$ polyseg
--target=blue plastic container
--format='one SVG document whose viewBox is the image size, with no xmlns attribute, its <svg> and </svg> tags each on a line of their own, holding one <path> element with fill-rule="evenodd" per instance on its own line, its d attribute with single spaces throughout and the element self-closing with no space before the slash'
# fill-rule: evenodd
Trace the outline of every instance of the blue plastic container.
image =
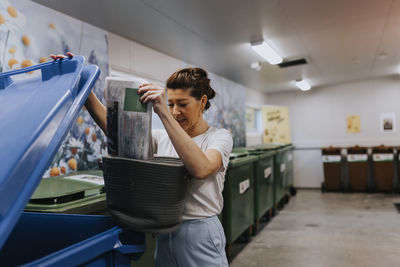
<svg viewBox="0 0 400 267">
<path fill-rule="evenodd" d="M 92 65 L 84 66 L 84 57 L 78 56 L 71 59 L 60 60 L 0 74 L 0 208 L 0 266 L 16 265 L 39 266 L 72 266 L 79 265 L 102 266 L 130 266 L 130 260 L 139 257 L 144 251 L 144 234 L 126 231 L 112 223 L 110 217 L 100 216 L 34 213 L 22 213 L 23 210 L 72 125 L 100 74 L 99 67 Z M 13 81 L 13 76 L 29 72 L 40 69 L 42 75 L 31 78 Z"/>
<path fill-rule="evenodd" d="M 81 265 L 88 266 L 130 266 L 130 262 L 139 258 L 145 249 L 145 238 L 142 233 L 125 231 L 121 228 L 114 225 L 109 216 L 56 214 L 33 213 L 24 212 L 19 220 L 0 253 L 0 266 L 75 266 Z"/>
</svg>

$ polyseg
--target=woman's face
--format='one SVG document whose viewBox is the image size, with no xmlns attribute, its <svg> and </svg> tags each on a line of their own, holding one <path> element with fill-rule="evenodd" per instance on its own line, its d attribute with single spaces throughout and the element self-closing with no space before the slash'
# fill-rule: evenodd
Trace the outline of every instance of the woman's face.
<svg viewBox="0 0 400 267">
<path fill-rule="evenodd" d="M 190 95 L 190 89 L 186 90 L 180 89 L 167 89 L 168 105 L 170 112 L 183 129 L 188 133 L 195 129 L 199 122 L 201 121 L 204 108 L 206 103 L 207 97 L 203 96 L 200 100 L 198 100 Z"/>
</svg>

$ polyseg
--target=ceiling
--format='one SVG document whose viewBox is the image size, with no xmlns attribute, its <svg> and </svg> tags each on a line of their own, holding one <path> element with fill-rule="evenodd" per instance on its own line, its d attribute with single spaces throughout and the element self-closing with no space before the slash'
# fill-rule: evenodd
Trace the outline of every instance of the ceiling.
<svg viewBox="0 0 400 267">
<path fill-rule="evenodd" d="M 305 78 L 314 88 L 340 83 L 370 79 L 385 76 L 394 75 L 399 72 L 400 54 L 400 0 L 262 0 L 203 0 L 199 1 L 181 0 L 67 0 L 34 0 L 34 1 L 169 55 L 207 69 L 253 89 L 268 93 L 295 90 L 294 80 Z M 251 49 L 250 42 L 262 38 L 278 51 L 285 61 L 306 57 L 310 64 L 282 69 L 261 61 L 262 67 L 260 72 L 250 69 L 250 63 L 263 60 Z"/>
</svg>

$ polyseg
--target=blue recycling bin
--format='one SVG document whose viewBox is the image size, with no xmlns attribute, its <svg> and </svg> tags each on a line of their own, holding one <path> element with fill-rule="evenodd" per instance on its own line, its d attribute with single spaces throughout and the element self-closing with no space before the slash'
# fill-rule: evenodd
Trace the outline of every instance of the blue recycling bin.
<svg viewBox="0 0 400 267">
<path fill-rule="evenodd" d="M 144 245 L 145 239 L 143 233 L 124 230 L 112 222 L 110 216 L 92 215 L 79 215 L 24 212 L 17 223 L 2 249 L 0 253 L 0 266 L 76 266 L 80 265 L 87 266 L 130 266 L 132 260 L 137 260 L 141 255 L 145 249 Z"/>
<path fill-rule="evenodd" d="M 124 229 L 118 226 L 107 216 L 36 213 L 27 213 L 23 210 L 68 132 L 100 74 L 99 67 L 92 65 L 84 66 L 84 57 L 78 56 L 73 58 L 50 62 L 0 74 L 0 157 L 1 161 L 0 176 L 0 266 L 13 266 L 17 265 L 36 266 L 130 266 L 130 261 L 138 258 L 145 250 L 145 234 Z M 41 75 L 23 79 L 14 79 L 14 77 L 32 71 L 40 71 Z"/>
</svg>

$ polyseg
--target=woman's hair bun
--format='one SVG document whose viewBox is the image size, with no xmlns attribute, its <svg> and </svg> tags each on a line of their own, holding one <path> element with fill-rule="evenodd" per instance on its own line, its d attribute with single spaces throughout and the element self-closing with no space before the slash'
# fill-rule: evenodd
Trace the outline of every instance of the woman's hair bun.
<svg viewBox="0 0 400 267">
<path fill-rule="evenodd" d="M 165 86 L 169 89 L 182 89 L 186 90 L 191 89 L 191 96 L 195 97 L 199 101 L 203 95 L 207 95 L 207 102 L 205 106 L 206 111 L 210 106 L 209 100 L 215 97 L 216 94 L 214 90 L 210 85 L 210 81 L 207 71 L 201 68 L 186 68 L 179 70 L 172 74 L 168 79 Z"/>
</svg>

